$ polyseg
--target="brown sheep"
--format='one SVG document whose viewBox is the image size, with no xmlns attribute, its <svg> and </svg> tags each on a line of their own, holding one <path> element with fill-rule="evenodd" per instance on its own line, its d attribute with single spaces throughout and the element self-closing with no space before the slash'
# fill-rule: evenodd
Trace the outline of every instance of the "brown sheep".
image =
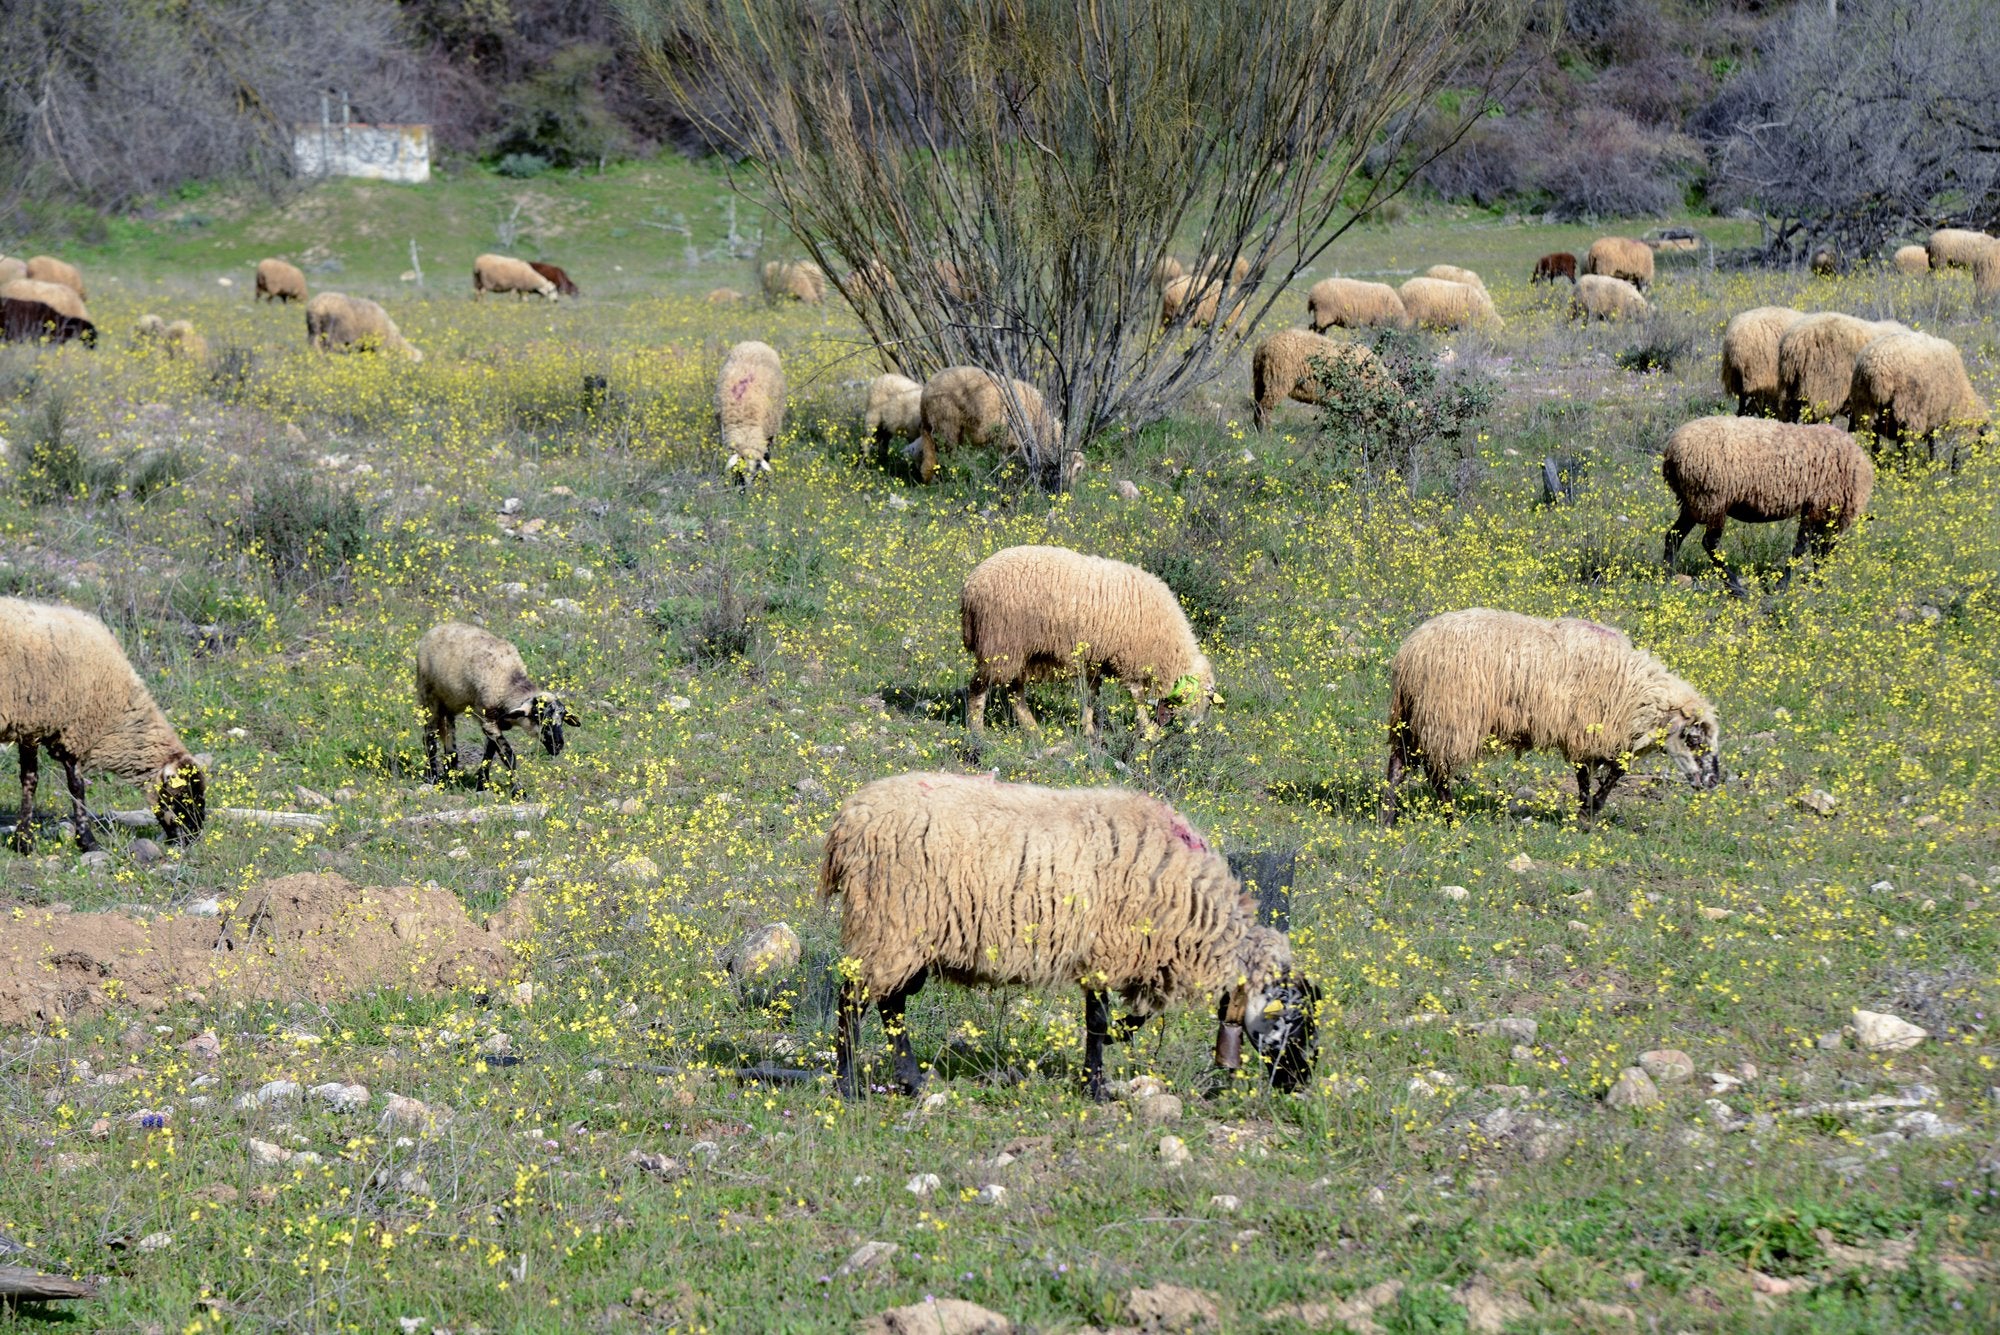
<svg viewBox="0 0 2000 1335">
<path fill-rule="evenodd" d="M 29 259 L 26 263 L 24 276 L 31 280 L 54 283 L 71 289 L 80 301 L 87 301 L 87 295 L 79 268 L 59 259 L 45 255 L 39 255 Z"/>
<path fill-rule="evenodd" d="M 302 270 L 286 261 L 274 258 L 266 258 L 258 262 L 255 269 L 255 287 L 253 300 L 268 300 L 286 303 L 306 300 L 308 296 L 307 283 Z"/>
<path fill-rule="evenodd" d="M 566 298 L 574 298 L 580 295 L 579 288 L 563 268 L 554 264 L 540 261 L 530 261 L 529 265 L 538 275 L 554 284 L 559 295 Z"/>
<path fill-rule="evenodd" d="M 1410 327 L 1410 318 L 1396 289 L 1387 284 L 1333 277 L 1314 284 L 1308 294 L 1309 323 L 1314 331 L 1322 333 L 1329 328 L 1392 327 L 1402 329 Z"/>
<path fill-rule="evenodd" d="M 307 302 L 305 310 L 306 329 L 309 343 L 320 351 L 360 352 L 395 351 L 413 362 L 422 362 L 423 353 L 403 338 L 393 320 L 379 304 L 365 298 L 353 298 L 340 293 L 320 292 Z"/>
<path fill-rule="evenodd" d="M 1725 391 L 1737 399 L 1739 416 L 1777 414 L 1782 405 L 1778 370 L 1779 346 L 1785 331 L 1806 316 L 1793 308 L 1770 306 L 1743 311 L 1729 320 L 1722 339 L 1721 380 Z"/>
<path fill-rule="evenodd" d="M 1201 718 L 1214 694 L 1214 673 L 1171 589 L 1159 578 L 1134 566 L 1057 547 L 1028 545 L 1007 548 L 985 559 L 968 576 L 961 590 L 961 639 L 975 663 L 967 698 L 967 729 L 976 737 L 983 733 L 987 696 L 995 686 L 1010 688 L 1012 709 L 1024 730 L 1038 727 L 1021 690 L 1028 682 L 1083 671 L 1088 689 L 1081 722 L 1086 735 L 1095 735 L 1095 705 L 1102 680 L 1107 675 L 1124 684 L 1142 710 L 1151 702 L 1154 725 L 1161 725 L 1176 707 Z"/>
<path fill-rule="evenodd" d="M 1582 815 L 1595 816 L 1633 758 L 1662 745 L 1689 783 L 1702 791 L 1720 784 L 1719 731 L 1714 708 L 1704 697 L 1615 629 L 1581 619 L 1552 620 L 1474 607 L 1433 617 L 1406 636 L 1391 663 L 1390 752 L 1383 821 L 1394 824 L 1397 788 L 1411 759 L 1420 760 L 1440 801 L 1449 802 L 1452 776 L 1474 760 L 1489 738 L 1521 751 L 1555 749 L 1576 767 Z M 1605 776 L 1593 793 L 1593 771 Z"/>
<path fill-rule="evenodd" d="M 1594 242 L 1586 253 L 1583 269 L 1587 273 L 1624 279 L 1643 292 L 1653 282 L 1655 261 L 1653 249 L 1641 241 L 1622 237 L 1603 237 Z"/>
<path fill-rule="evenodd" d="M 978 367 L 960 366 L 941 371 L 925 383 L 920 400 L 921 431 L 916 443 L 919 477 L 926 483 L 935 478 L 941 447 L 990 445 L 1000 447 L 1004 453 L 1052 471 L 1063 437 L 1063 424 L 1035 388 L 1019 380 L 1010 380 L 1011 396 L 999 377 Z M 1072 479 L 1084 464 L 1079 451 L 1061 461 L 1064 480 Z"/>
<path fill-rule="evenodd" d="M 1791 558 L 1778 586 L 1783 589 L 1809 548 L 1815 565 L 1823 561 L 1836 537 L 1849 531 L 1865 512 L 1874 481 L 1874 466 L 1848 433 L 1832 426 L 1787 424 L 1766 418 L 1714 416 L 1685 423 L 1669 436 L 1662 458 L 1662 476 L 1680 503 L 1679 515 L 1666 532 L 1664 561 L 1670 568 L 1687 536 L 1697 526 L 1704 528 L 1702 547 L 1737 596 L 1747 596 L 1747 587 L 1716 549 L 1727 519 L 1748 523 L 1779 522 L 1796 517 L 1799 524 Z"/>
<path fill-rule="evenodd" d="M 1869 322 L 1842 313 L 1827 312 L 1808 315 L 1787 327 L 1780 340 L 1778 353 L 1779 415 L 1784 421 L 1827 420 L 1847 414 L 1856 356 L 1867 343 L 1888 333 L 1904 331 L 1905 327 L 1893 321 Z"/>
<path fill-rule="evenodd" d="M 26 262 L 16 257 L 0 256 L 0 286 L 26 277 Z"/>
<path fill-rule="evenodd" d="M 1387 383 L 1388 374 L 1372 350 L 1357 344 L 1340 342 L 1307 330 L 1289 329 L 1274 333 L 1259 344 L 1252 357 L 1253 421 L 1260 431 L 1268 429 L 1274 409 L 1287 397 L 1308 404 L 1322 403 L 1324 387 L 1314 362 L 1348 363 L 1365 378 L 1376 383 Z"/>
<path fill-rule="evenodd" d="M 1161 325 L 1163 329 L 1170 327 L 1185 316 L 1190 325 L 1214 325 L 1220 312 L 1224 284 L 1218 280 L 1204 279 L 1196 275 L 1183 275 L 1169 281 L 1162 290 Z M 1247 301 L 1239 301 L 1223 322 L 1224 329 L 1233 328 L 1244 313 Z"/>
<path fill-rule="evenodd" d="M 1933 442 L 1940 431 L 1961 427 L 1979 427 L 1987 420 L 1987 409 L 1969 382 L 1958 348 L 1948 340 L 1904 330 L 1870 341 L 1856 357 L 1850 403 L 1851 421 L 1857 433 L 1873 432 L 1878 455 L 1884 441 L 1904 439 Z"/>
<path fill-rule="evenodd" d="M 1976 257 L 1972 266 L 1975 301 L 1984 307 L 2000 303 L 2000 242 L 1987 247 Z"/>
<path fill-rule="evenodd" d="M 1530 282 L 1553 282 L 1564 278 L 1573 284 L 1577 279 L 1577 261 L 1574 254 L 1566 252 L 1553 252 L 1538 258 Z"/>
<path fill-rule="evenodd" d="M 763 288 L 767 301 L 795 300 L 809 304 L 818 304 L 824 300 L 826 285 L 825 273 L 817 264 L 809 260 L 781 262 L 775 260 L 764 263 L 761 272 Z"/>
</svg>

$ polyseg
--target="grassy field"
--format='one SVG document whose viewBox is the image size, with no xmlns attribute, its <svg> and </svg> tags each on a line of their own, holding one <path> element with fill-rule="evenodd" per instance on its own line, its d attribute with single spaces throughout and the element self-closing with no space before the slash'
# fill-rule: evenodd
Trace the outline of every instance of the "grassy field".
<svg viewBox="0 0 2000 1335">
<path fill-rule="evenodd" d="M 112 1330 L 831 1330 L 926 1297 L 971 1299 L 1041 1332 L 1128 1325 L 1128 1292 L 1174 1282 L 1212 1294 L 1223 1330 L 1988 1330 L 2000 1325 L 2000 1080 L 1991 1014 L 2000 1004 L 2000 464 L 1989 445 L 1949 469 L 1884 469 L 1867 522 L 1814 579 L 1771 593 L 1792 528 L 1733 526 L 1723 545 L 1764 587 L 1731 600 L 1689 549 L 1665 571 L 1658 537 L 1673 513 L 1655 458 L 1673 424 L 1721 408 L 1714 349 L 1728 314 L 1763 302 L 1895 317 L 1958 340 L 1983 395 L 2000 398 L 2000 331 L 1959 274 L 1935 280 L 1662 271 L 1658 338 L 1687 337 L 1668 371 L 1621 369 L 1639 330 L 1574 327 L 1524 280 L 1537 253 L 1588 242 L 1585 230 L 1431 213 L 1343 238 L 1326 270 L 1392 274 L 1447 260 L 1483 270 L 1508 327 L 1436 349 L 1499 394 L 1478 436 L 1415 488 L 1357 477 L 1311 410 L 1288 404 L 1270 436 L 1251 431 L 1242 360 L 1171 423 L 1098 441 L 1077 488 L 1054 498 L 1007 486 L 996 459 L 959 459 L 928 489 L 878 465 L 860 437 L 858 385 L 875 367 L 842 309 L 710 308 L 697 294 L 751 273 L 724 249 L 719 174 L 661 165 L 597 178 L 328 187 L 275 211 L 198 198 L 83 253 L 99 350 L 0 350 L 0 592 L 69 601 L 105 616 L 193 748 L 214 754 L 212 804 L 319 812 L 318 831 L 216 822 L 186 854 L 143 866 L 122 834 L 94 867 L 67 844 L 0 858 L 0 934 L 46 906 L 170 915 L 296 871 L 448 888 L 477 918 L 525 902 L 534 917 L 499 986 L 248 1005 L 189 997 L 0 1033 L 0 1228 L 47 1270 L 113 1277 L 94 1303 L 0 1312 L 0 1327 Z M 839 798 L 870 778 L 923 766 L 1159 792 L 1231 850 L 1298 850 L 1292 940 L 1329 999 L 1316 1082 L 1276 1099 L 1248 1080 L 1204 1094 L 1212 1021 L 1182 1012 L 1113 1060 L 1118 1078 L 1152 1073 L 1186 1101 L 1173 1126 L 1079 1097 L 1077 997 L 927 988 L 910 1013 L 937 1099 L 839 1102 L 821 1085 L 742 1083 L 717 1068 L 826 1065 L 832 1042 L 821 979 L 839 924 L 813 897 L 819 840 Z M 1454 817 L 1422 804 L 1393 832 L 1376 825 L 1390 654 L 1417 621 L 1469 604 L 1594 617 L 1625 630 L 1716 702 L 1730 782 L 1698 796 L 1653 760 L 1584 828 L 1559 758 L 1493 756 L 1466 778 Z M 1174 582 L 1214 658 L 1227 704 L 1194 729 L 1145 742 L 1127 710 L 1088 743 L 1069 690 L 1040 691 L 1041 738 L 995 723 L 980 754 L 964 741 L 957 587 L 981 556 L 1039 540 L 1149 564 Z M 519 796 L 547 813 L 481 825 L 390 825 L 404 816 L 515 800 L 423 784 L 410 646 L 445 617 L 477 618 L 510 637 L 583 718 L 558 761 L 523 743 Z M 264 252 L 339 261 L 310 281 L 384 298 L 425 362 L 309 355 L 295 311 L 252 306 L 249 267 Z M 785 354 L 794 400 L 770 486 L 723 486 L 710 395 L 723 348 L 753 335 Z M 560 306 L 467 301 L 466 268 L 521 199 L 519 251 L 563 262 L 588 295 Z M 768 1006 L 741 997 L 715 962 L 718 947 L 773 918 L 797 928 L 809 962 Z M 1605 1104 L 1620 1071 L 1660 1048 L 1685 1051 L 1697 1072 L 1639 1111 Z M 193 319 L 212 349 L 199 366 L 128 348 L 122 332 L 144 311 Z M 369 1112 L 234 1099 L 277 1079 L 366 1083 Z M 1855 1007 L 1906 1017 L 1932 1036 L 1904 1053 L 1864 1052 L 1842 1031 Z M 401 1130 L 378 1122 L 390 1090 L 453 1112 L 449 1125 Z M 1573 504 L 1538 506 L 1543 458 L 1585 461 Z M 841 1265 L 869 1240 L 898 1250 L 857 1273 Z M 316 1156 L 260 1167 L 251 1139 Z M 93 805 L 133 808 L 140 795 L 105 779 Z M 401 282 L 415 235 L 427 283 Z"/>
</svg>

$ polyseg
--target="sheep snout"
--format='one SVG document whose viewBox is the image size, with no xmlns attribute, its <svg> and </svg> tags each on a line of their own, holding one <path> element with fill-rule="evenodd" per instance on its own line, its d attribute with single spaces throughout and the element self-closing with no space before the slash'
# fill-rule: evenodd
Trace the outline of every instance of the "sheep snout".
<svg viewBox="0 0 2000 1335">
<path fill-rule="evenodd" d="M 190 759 L 164 768 L 161 773 L 156 814 L 163 833 L 172 842 L 184 846 L 200 834 L 206 820 L 205 775 L 200 766 Z"/>
</svg>

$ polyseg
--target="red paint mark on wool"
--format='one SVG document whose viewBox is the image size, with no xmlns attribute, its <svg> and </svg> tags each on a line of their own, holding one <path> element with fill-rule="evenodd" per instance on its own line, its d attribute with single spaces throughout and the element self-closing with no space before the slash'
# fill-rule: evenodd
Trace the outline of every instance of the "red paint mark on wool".
<svg viewBox="0 0 2000 1335">
<path fill-rule="evenodd" d="M 1173 813 L 1170 822 L 1170 828 L 1173 835 L 1191 850 L 1199 852 L 1209 852 L 1209 846 L 1178 813 Z"/>
<path fill-rule="evenodd" d="M 1590 620 L 1582 620 L 1581 624 L 1592 631 L 1601 635 L 1615 639 L 1619 634 L 1616 630 Z"/>
<path fill-rule="evenodd" d="M 731 385 L 729 389 L 729 396 L 732 401 L 741 401 L 750 387 L 754 377 L 746 374 Z"/>
</svg>

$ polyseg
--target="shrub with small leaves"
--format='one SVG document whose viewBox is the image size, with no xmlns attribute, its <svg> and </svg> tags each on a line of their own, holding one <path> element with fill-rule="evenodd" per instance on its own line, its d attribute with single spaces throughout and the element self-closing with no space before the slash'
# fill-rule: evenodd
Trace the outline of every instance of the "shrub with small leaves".
<svg viewBox="0 0 2000 1335">
<path fill-rule="evenodd" d="M 226 522 L 237 546 L 265 561 L 280 586 L 341 577 L 352 559 L 365 549 L 373 535 L 376 513 L 348 490 L 330 485 L 303 471 L 273 468 L 256 480 L 241 513 Z"/>
<path fill-rule="evenodd" d="M 1380 483 L 1399 476 L 1414 496 L 1428 480 L 1450 479 L 1498 396 L 1498 386 L 1484 374 L 1441 365 L 1432 341 L 1420 334 L 1383 329 L 1370 344 L 1380 366 L 1316 358 L 1310 368 L 1323 390 L 1318 434 L 1326 461 L 1343 481 Z"/>
</svg>

